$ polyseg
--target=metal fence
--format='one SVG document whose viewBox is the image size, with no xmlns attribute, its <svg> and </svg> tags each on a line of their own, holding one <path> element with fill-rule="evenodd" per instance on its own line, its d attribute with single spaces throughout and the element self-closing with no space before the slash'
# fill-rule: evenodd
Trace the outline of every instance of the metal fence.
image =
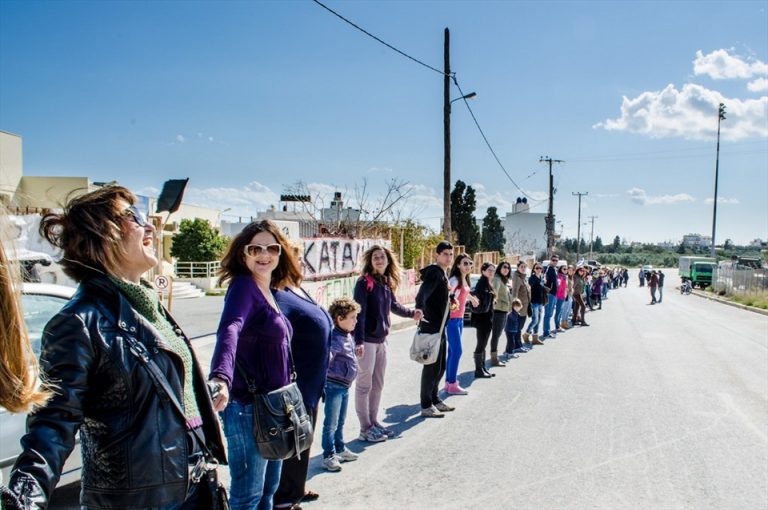
<svg viewBox="0 0 768 510">
<path fill-rule="evenodd" d="M 729 264 L 722 264 L 715 268 L 713 275 L 713 287 L 716 292 L 724 292 L 729 295 L 734 294 L 738 295 L 753 294 L 758 294 L 768 292 L 768 269 L 744 268 Z"/>
<path fill-rule="evenodd" d="M 206 278 L 215 277 L 220 265 L 220 261 L 211 261 L 209 262 L 176 262 L 175 267 L 175 272 L 178 278 Z"/>
</svg>

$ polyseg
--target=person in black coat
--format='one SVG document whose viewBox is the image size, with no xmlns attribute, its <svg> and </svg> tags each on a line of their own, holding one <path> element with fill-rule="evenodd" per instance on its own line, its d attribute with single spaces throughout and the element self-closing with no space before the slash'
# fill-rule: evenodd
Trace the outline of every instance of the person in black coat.
<svg viewBox="0 0 768 510">
<path fill-rule="evenodd" d="M 476 378 L 489 378 L 495 376 L 485 368 L 485 351 L 491 332 L 492 326 L 493 306 L 495 298 L 495 294 L 491 285 L 490 281 L 495 272 L 496 268 L 491 262 L 485 262 L 481 267 L 481 276 L 476 285 L 472 293 L 479 301 L 479 305 L 472 308 L 472 323 L 476 330 L 476 347 L 474 351 L 475 375 Z"/>
</svg>

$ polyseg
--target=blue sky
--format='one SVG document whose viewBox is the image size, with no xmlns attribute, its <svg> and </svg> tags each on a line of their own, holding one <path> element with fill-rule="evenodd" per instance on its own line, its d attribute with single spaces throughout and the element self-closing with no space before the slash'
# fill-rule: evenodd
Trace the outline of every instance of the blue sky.
<svg viewBox="0 0 768 510">
<path fill-rule="evenodd" d="M 349 193 L 365 179 L 375 195 L 392 178 L 409 182 L 412 195 L 404 212 L 437 227 L 442 197 L 442 76 L 395 53 L 347 25 L 311 1 L 262 2 L 208 1 L 48 2 L 3 0 L 0 4 L 0 129 L 23 136 L 26 175 L 85 175 L 96 181 L 116 180 L 138 192 L 153 192 L 168 178 L 191 178 L 186 200 L 246 216 L 277 202 L 278 195 L 299 179 L 323 196 L 338 188 Z M 443 28 L 451 28 L 452 67 L 463 90 L 479 94 L 470 104 L 498 156 L 516 183 L 534 198 L 545 197 L 548 176 L 540 155 L 566 160 L 555 168 L 555 213 L 566 236 L 576 236 L 577 201 L 571 192 L 589 191 L 582 204 L 582 219 L 595 214 L 595 232 L 607 240 L 617 234 L 634 241 L 679 240 L 684 233 L 711 233 L 717 102 L 726 102 L 729 116 L 722 126 L 717 238 L 743 242 L 768 237 L 768 6 L 768 1 L 692 2 L 354 2 L 329 0 L 326 4 L 383 39 L 434 67 L 442 68 Z M 520 193 L 497 166 L 461 101 L 455 103 L 452 116 L 453 176 L 478 188 L 480 217 L 490 205 L 505 213 Z"/>
</svg>

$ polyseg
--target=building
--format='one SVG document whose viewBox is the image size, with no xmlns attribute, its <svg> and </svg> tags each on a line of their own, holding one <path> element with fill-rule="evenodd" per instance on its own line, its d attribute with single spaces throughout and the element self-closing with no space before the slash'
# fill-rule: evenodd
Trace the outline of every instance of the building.
<svg viewBox="0 0 768 510">
<path fill-rule="evenodd" d="M 699 234 L 687 234 L 683 236 L 682 243 L 684 246 L 693 247 L 711 247 L 712 243 L 712 239 L 711 236 L 706 236 Z"/>
<path fill-rule="evenodd" d="M 314 237 L 318 235 L 318 220 L 308 212 L 304 211 L 289 211 L 287 205 L 283 205 L 282 210 L 278 210 L 274 206 L 266 211 L 258 213 L 256 219 L 261 220 L 267 219 L 279 221 L 296 222 L 299 224 L 299 236 L 303 238 L 310 237 Z"/>
<path fill-rule="evenodd" d="M 526 198 L 518 197 L 512 211 L 506 215 L 502 222 L 504 227 L 504 236 L 506 240 L 505 253 L 509 255 L 533 255 L 538 256 L 547 250 L 547 243 L 545 213 L 532 213 Z"/>
<path fill-rule="evenodd" d="M 359 209 L 354 209 L 351 207 L 344 208 L 344 205 L 341 192 L 334 192 L 334 198 L 331 202 L 329 207 L 321 209 L 321 223 L 328 225 L 336 225 L 342 223 L 353 224 L 359 222 L 361 213 Z"/>
</svg>

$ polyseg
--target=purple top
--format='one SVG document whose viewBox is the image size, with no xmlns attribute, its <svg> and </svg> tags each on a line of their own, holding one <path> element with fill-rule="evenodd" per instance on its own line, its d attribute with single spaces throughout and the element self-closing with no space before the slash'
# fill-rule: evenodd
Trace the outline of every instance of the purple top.
<svg viewBox="0 0 768 510">
<path fill-rule="evenodd" d="M 260 393 L 268 392 L 286 385 L 290 382 L 290 363 L 288 355 L 288 345 L 293 332 L 290 324 L 279 311 L 275 310 L 267 301 L 251 276 L 238 276 L 231 281 L 225 299 L 224 307 L 217 333 L 217 340 L 212 359 L 209 378 L 217 377 L 227 382 L 230 391 L 231 399 L 243 404 L 251 404 L 252 400 L 245 381 L 235 366 L 235 359 L 255 382 Z"/>
</svg>

